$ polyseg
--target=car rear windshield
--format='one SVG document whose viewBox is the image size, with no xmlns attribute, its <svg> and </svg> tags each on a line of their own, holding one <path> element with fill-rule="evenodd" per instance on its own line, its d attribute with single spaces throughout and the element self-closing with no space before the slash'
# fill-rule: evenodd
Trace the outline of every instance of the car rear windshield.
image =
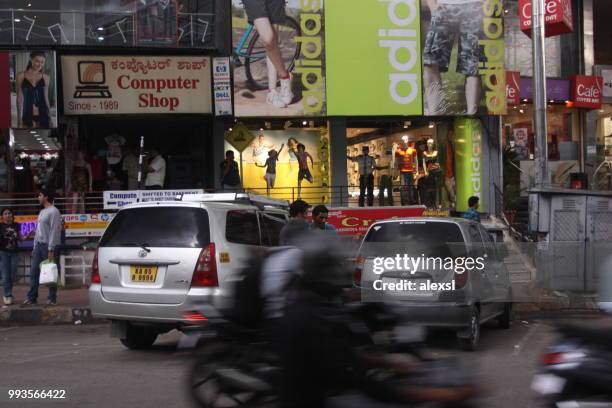
<svg viewBox="0 0 612 408">
<path fill-rule="evenodd" d="M 109 225 L 100 242 L 100 247 L 120 247 L 131 246 L 164 247 L 201 248 L 210 242 L 209 224 L 208 215 L 205 210 L 198 208 L 172 207 L 146 207 L 122 210 L 118 213 Z"/>
<path fill-rule="evenodd" d="M 443 222 L 395 222 L 391 223 L 382 223 L 374 226 L 367 235 L 364 241 L 364 248 L 370 256 L 389 256 L 406 253 L 413 256 L 418 256 L 422 255 L 436 257 L 459 256 L 465 253 L 465 243 L 459 226 L 453 223 Z"/>
</svg>

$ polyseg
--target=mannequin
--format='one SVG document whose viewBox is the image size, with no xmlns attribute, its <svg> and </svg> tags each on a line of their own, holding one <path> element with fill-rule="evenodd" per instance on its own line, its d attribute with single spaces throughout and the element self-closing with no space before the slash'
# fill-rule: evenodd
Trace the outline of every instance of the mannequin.
<svg viewBox="0 0 612 408">
<path fill-rule="evenodd" d="M 439 207 L 441 199 L 441 170 L 438 156 L 438 152 L 434 147 L 434 140 L 431 138 L 427 140 L 427 149 L 422 153 L 425 176 L 433 178 L 432 184 L 435 184 L 435 200 L 428 200 L 433 202 L 436 208 Z"/>
<path fill-rule="evenodd" d="M 84 152 L 79 151 L 71 169 L 71 179 L 69 189 L 72 193 L 72 213 L 83 214 L 85 213 L 85 198 L 87 193 L 92 191 L 92 169 L 90 164 L 86 161 Z"/>
<path fill-rule="evenodd" d="M 401 205 L 414 205 L 414 172 L 418 173 L 418 163 L 416 149 L 409 142 L 409 137 L 405 135 L 401 137 L 402 141 L 395 152 L 395 155 L 398 159 L 398 164 L 401 177 L 402 190 L 401 199 Z"/>
</svg>

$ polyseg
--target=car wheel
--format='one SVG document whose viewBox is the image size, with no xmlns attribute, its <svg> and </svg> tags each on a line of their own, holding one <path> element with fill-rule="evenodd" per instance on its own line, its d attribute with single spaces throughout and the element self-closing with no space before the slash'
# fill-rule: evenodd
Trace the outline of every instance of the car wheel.
<svg viewBox="0 0 612 408">
<path fill-rule="evenodd" d="M 478 346 L 480 335 L 480 314 L 478 308 L 474 305 L 471 310 L 469 325 L 467 329 L 460 332 L 457 334 L 459 344 L 462 349 L 468 351 L 475 351 Z"/>
<path fill-rule="evenodd" d="M 511 324 L 512 318 L 512 302 L 508 302 L 504 304 L 504 310 L 502 314 L 500 315 L 498 319 L 499 327 L 503 329 L 509 329 Z"/>
<path fill-rule="evenodd" d="M 132 350 L 145 349 L 151 347 L 157 338 L 158 333 L 152 329 L 148 328 L 136 327 L 132 326 L 128 326 L 127 330 L 126 337 L 120 339 L 121 343 L 126 347 Z"/>
</svg>

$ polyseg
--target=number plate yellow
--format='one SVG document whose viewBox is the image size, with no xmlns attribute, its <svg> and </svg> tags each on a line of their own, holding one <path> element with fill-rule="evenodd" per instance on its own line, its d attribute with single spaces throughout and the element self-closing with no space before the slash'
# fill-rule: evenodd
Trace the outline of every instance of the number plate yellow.
<svg viewBox="0 0 612 408">
<path fill-rule="evenodd" d="M 130 279 L 132 282 L 145 283 L 150 283 L 155 282 L 157 274 L 157 266 L 139 266 L 131 265 L 130 268 Z"/>
</svg>

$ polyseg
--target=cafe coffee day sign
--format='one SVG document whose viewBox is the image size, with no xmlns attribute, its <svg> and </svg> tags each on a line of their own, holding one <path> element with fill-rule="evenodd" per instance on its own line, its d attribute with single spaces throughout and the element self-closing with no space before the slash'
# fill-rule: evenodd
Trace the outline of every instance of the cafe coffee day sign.
<svg viewBox="0 0 612 408">
<path fill-rule="evenodd" d="M 391 0 L 383 1 L 361 0 L 336 0 L 325 2 L 326 45 L 327 107 L 328 115 L 422 115 L 420 12 L 419 0 Z"/>
<path fill-rule="evenodd" d="M 88 114 L 143 113 L 208 113 L 212 112 L 211 93 L 211 75 L 210 58 L 201 56 L 128 56 L 61 56 L 62 69 L 64 112 L 69 115 Z"/>
<path fill-rule="evenodd" d="M 571 0 L 545 0 L 544 10 L 545 12 L 545 35 L 546 37 L 569 33 L 573 31 L 572 13 Z M 519 0 L 519 8 L 520 30 L 531 38 L 532 24 L 532 0 Z"/>
</svg>

